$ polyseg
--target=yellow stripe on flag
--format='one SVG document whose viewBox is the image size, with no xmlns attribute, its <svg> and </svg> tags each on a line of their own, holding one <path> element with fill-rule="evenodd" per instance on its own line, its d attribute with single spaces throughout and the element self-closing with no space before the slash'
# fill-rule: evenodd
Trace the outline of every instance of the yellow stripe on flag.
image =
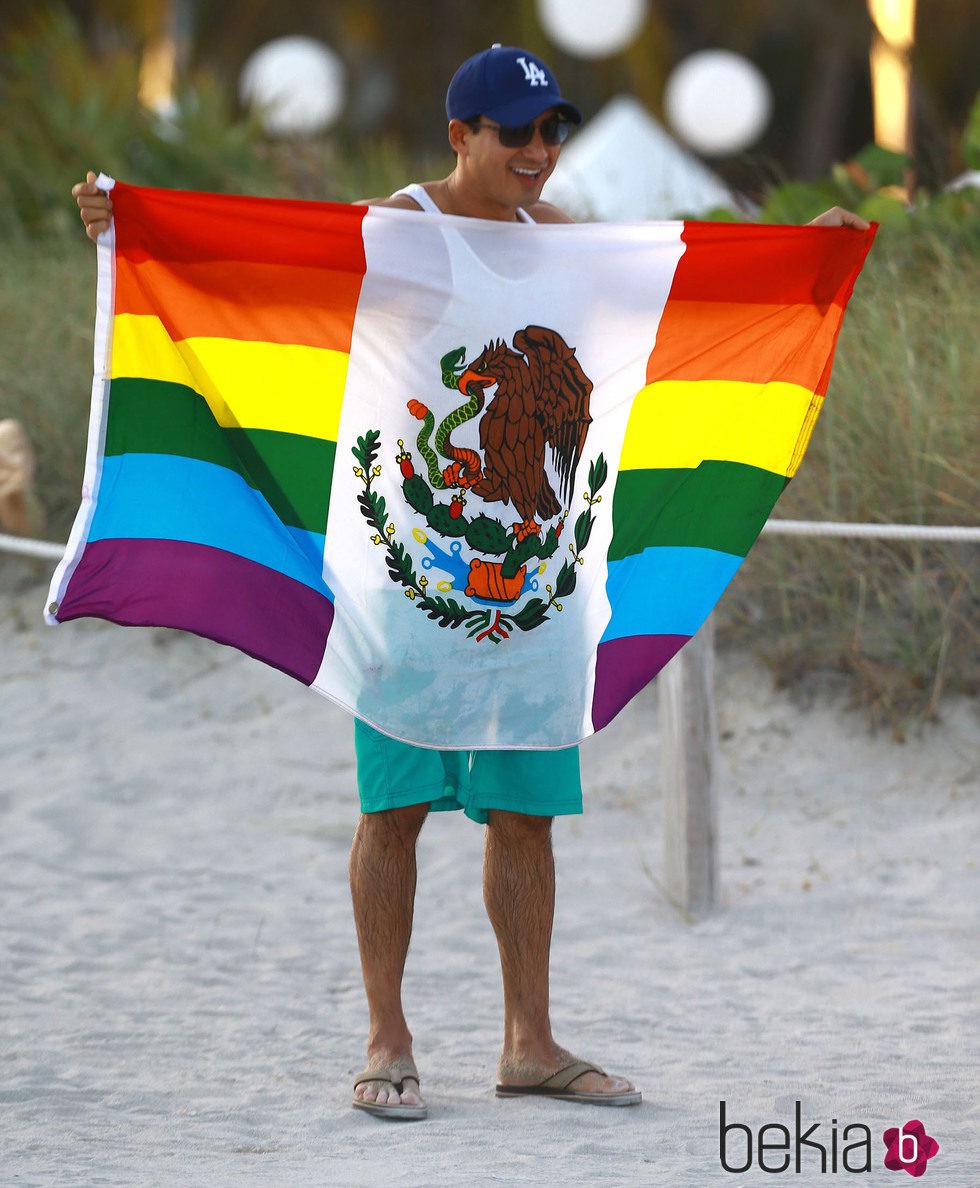
<svg viewBox="0 0 980 1188">
<path fill-rule="evenodd" d="M 349 356 L 344 352 L 314 347 L 207 337 L 173 341 L 159 319 L 153 315 L 116 315 L 113 330 L 111 378 L 130 377 L 164 380 L 192 387 L 206 400 L 220 426 L 272 430 L 336 441 Z"/>
<path fill-rule="evenodd" d="M 736 381 L 686 381 L 664 380 L 643 387 L 634 401 L 621 454 L 620 469 L 693 468 L 706 459 L 735 461 L 791 477 L 799 466 L 823 398 L 800 386 L 784 382 L 761 384 Z"/>
</svg>

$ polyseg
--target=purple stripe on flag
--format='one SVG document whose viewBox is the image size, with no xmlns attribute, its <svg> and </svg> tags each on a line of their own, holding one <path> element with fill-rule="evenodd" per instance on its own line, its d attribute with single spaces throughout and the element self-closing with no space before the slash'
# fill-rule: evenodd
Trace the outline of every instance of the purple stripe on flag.
<svg viewBox="0 0 980 1188">
<path fill-rule="evenodd" d="M 181 541 L 149 539 L 107 539 L 87 543 L 55 615 L 60 622 L 90 615 L 123 625 L 177 627 L 234 647 L 309 685 L 316 679 L 335 611 L 332 602 L 324 595 L 272 569 L 223 550 Z"/>
<path fill-rule="evenodd" d="M 592 717 L 594 730 L 601 729 L 656 675 L 691 637 L 686 635 L 666 634 L 660 635 L 622 637 L 601 643 L 597 650 L 595 683 L 593 698 Z"/>
</svg>

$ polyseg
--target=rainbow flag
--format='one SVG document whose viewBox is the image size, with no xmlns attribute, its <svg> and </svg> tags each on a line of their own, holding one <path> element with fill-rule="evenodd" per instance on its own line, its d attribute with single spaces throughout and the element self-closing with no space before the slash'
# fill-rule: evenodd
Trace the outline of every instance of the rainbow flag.
<svg viewBox="0 0 980 1188">
<path fill-rule="evenodd" d="M 608 723 L 699 628 L 733 576 L 803 456 L 823 399 L 844 310 L 874 234 L 842 229 L 685 223 L 527 226 L 375 208 L 153 190 L 114 184 L 114 227 L 100 241 L 93 405 L 82 502 L 64 559 L 52 580 L 46 616 L 51 624 L 90 615 L 122 624 L 174 626 L 231 645 L 289 674 L 393 736 L 427 746 L 541 748 L 571 745 Z"/>
</svg>

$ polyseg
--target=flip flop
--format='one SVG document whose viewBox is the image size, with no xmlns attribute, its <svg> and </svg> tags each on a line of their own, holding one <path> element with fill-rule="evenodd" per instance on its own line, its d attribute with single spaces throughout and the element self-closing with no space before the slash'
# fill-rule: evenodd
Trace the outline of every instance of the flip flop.
<svg viewBox="0 0 980 1188">
<path fill-rule="evenodd" d="M 373 1066 L 359 1075 L 354 1084 L 354 1092 L 362 1084 L 373 1082 L 391 1084 L 400 1095 L 404 1090 L 404 1080 L 412 1079 L 419 1083 L 418 1074 L 414 1063 L 410 1061 L 406 1063 Z M 372 1114 L 377 1117 L 395 1121 L 423 1120 L 427 1117 L 428 1107 L 423 1103 L 416 1105 L 385 1103 L 361 1099 L 355 1095 L 352 1099 L 353 1107 Z"/>
<path fill-rule="evenodd" d="M 615 1093 L 578 1091 L 568 1088 L 576 1079 L 587 1072 L 595 1072 L 602 1076 L 608 1075 L 604 1070 L 593 1064 L 585 1061 L 576 1061 L 561 1069 L 552 1076 L 535 1085 L 521 1085 L 497 1084 L 495 1092 L 498 1097 L 541 1096 L 559 1100 L 574 1101 L 585 1104 L 607 1106 L 626 1106 L 640 1104 L 643 1095 L 637 1089 Z"/>
</svg>

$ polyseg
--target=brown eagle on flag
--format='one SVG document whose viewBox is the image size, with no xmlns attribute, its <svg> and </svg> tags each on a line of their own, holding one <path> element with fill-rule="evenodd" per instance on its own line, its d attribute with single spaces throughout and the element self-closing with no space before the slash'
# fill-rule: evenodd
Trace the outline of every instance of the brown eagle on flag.
<svg viewBox="0 0 980 1188">
<path fill-rule="evenodd" d="M 476 399 L 481 409 L 488 388 L 496 387 L 479 424 L 479 438 L 484 460 L 476 471 L 464 456 L 473 452 L 455 448 L 446 437 L 444 453 L 457 461 L 449 470 L 458 485 L 467 487 L 485 501 L 512 503 L 523 521 L 514 527 L 518 540 L 541 531 L 537 518 L 546 521 L 557 515 L 568 500 L 591 420 L 588 403 L 593 386 L 571 349 L 557 331 L 533 324 L 513 334 L 513 350 L 501 340 L 489 344 L 461 373 L 456 384 L 462 393 Z M 550 447 L 559 488 L 557 496 L 546 470 L 546 446 Z"/>
</svg>

